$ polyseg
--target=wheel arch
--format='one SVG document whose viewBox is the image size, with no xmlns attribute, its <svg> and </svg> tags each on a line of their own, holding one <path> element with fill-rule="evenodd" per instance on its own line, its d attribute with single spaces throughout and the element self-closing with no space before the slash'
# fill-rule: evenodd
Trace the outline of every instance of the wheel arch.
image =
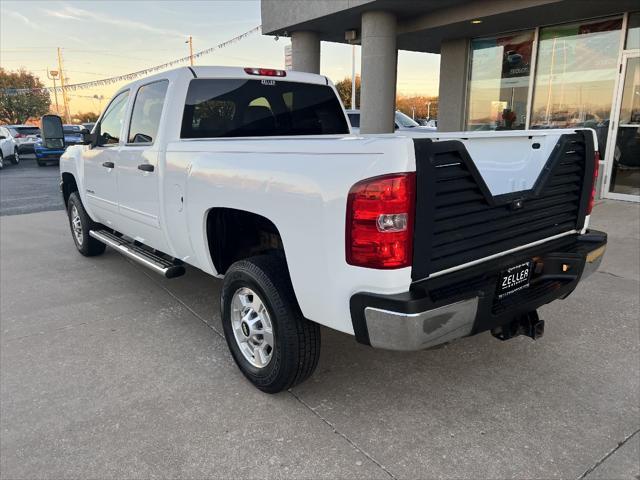
<svg viewBox="0 0 640 480">
<path fill-rule="evenodd" d="M 226 207 L 215 207 L 208 210 L 205 215 L 205 226 L 206 244 L 211 261 L 217 273 L 223 275 L 234 262 L 257 255 L 268 253 L 272 253 L 280 255 L 286 260 L 282 237 L 278 228 L 272 220 L 254 212 Z"/>
<path fill-rule="evenodd" d="M 68 172 L 63 172 L 61 175 L 62 180 L 61 184 L 61 188 L 64 201 L 65 207 L 68 205 L 68 201 L 70 196 L 73 192 L 79 192 L 78 186 L 75 178 L 73 174 Z"/>
</svg>

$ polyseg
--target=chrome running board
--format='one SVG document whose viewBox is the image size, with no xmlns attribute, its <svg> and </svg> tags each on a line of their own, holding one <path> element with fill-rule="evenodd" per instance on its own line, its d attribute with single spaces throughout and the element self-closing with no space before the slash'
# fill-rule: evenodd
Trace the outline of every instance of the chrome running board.
<svg viewBox="0 0 640 480">
<path fill-rule="evenodd" d="M 170 260 L 136 244 L 107 230 L 90 230 L 88 235 L 113 248 L 118 252 L 144 266 L 168 278 L 174 278 L 184 275 L 185 271 L 185 267 L 177 260 Z"/>
</svg>

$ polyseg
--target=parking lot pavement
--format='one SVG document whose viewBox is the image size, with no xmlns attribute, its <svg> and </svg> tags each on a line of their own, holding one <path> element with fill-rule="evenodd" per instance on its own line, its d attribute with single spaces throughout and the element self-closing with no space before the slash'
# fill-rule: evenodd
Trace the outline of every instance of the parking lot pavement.
<svg viewBox="0 0 640 480">
<path fill-rule="evenodd" d="M 62 211 L 0 218 L 0 347 L 0 469 L 3 477 L 159 477 L 398 478 L 633 478 L 638 475 L 640 327 L 637 313 L 640 305 L 640 205 L 606 202 L 598 205 L 593 226 L 606 226 L 611 242 L 600 272 L 584 282 L 569 299 L 541 308 L 541 317 L 548 321 L 545 337 L 536 342 L 523 338 L 500 343 L 487 333 L 428 351 L 409 353 L 378 351 L 356 344 L 352 338 L 323 328 L 322 354 L 317 372 L 311 379 L 291 391 L 269 397 L 252 388 L 235 368 L 221 334 L 218 297 L 221 282 L 193 269 L 177 280 L 163 280 L 108 249 L 104 256 L 88 259 L 76 254 Z"/>
<path fill-rule="evenodd" d="M 59 168 L 56 164 L 38 167 L 33 154 L 21 155 L 21 161 L 17 166 L 5 161 L 4 167 L 0 172 L 0 216 L 22 214 L 43 211 L 59 210 L 64 208 L 59 188 Z"/>
</svg>

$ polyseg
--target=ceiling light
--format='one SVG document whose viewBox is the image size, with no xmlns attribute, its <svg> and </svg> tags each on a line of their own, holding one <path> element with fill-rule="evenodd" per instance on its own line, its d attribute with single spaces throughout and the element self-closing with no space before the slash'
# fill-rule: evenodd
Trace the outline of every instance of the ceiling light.
<svg viewBox="0 0 640 480">
<path fill-rule="evenodd" d="M 482 23 L 482 20 L 478 19 L 475 19 L 470 22 L 470 23 L 474 24 L 478 24 Z"/>
</svg>

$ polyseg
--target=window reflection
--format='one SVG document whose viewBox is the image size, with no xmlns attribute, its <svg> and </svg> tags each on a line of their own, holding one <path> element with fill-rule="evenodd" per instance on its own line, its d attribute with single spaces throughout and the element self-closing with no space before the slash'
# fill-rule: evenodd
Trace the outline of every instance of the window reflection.
<svg viewBox="0 0 640 480">
<path fill-rule="evenodd" d="M 626 40 L 625 49 L 630 50 L 640 49 L 640 12 L 635 12 L 628 15 L 628 31 Z"/>
<path fill-rule="evenodd" d="M 604 156 L 612 103 L 613 90 L 618 70 L 617 66 L 622 20 L 617 18 L 541 28 L 538 49 L 538 58 L 532 107 L 531 128 L 560 128 L 583 127 L 593 128 L 597 131 L 601 155 Z"/>
<path fill-rule="evenodd" d="M 495 38 L 477 39 L 472 40 L 471 77 L 469 94 L 467 130 L 505 130 L 525 128 L 528 90 L 534 32 L 530 31 Z"/>
<path fill-rule="evenodd" d="M 613 166 L 611 174 L 610 191 L 617 193 L 636 195 L 640 195 L 640 57 L 631 57 L 627 62 L 622 94 L 619 117 L 617 127 L 615 144 L 613 154 Z"/>
</svg>

